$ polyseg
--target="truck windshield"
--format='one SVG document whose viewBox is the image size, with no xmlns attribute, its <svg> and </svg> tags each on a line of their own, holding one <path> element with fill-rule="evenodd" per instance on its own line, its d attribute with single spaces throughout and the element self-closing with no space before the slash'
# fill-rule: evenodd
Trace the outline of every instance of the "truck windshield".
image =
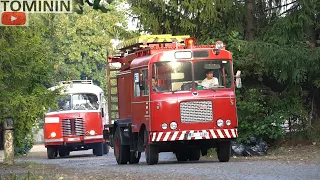
<svg viewBox="0 0 320 180">
<path fill-rule="evenodd" d="M 50 108 L 49 112 L 58 111 L 78 110 L 97 110 L 99 109 L 99 105 L 98 98 L 95 94 L 86 93 L 82 93 L 80 94 L 69 94 L 63 97 L 59 98 L 57 102 L 58 104 L 58 108 Z"/>
<path fill-rule="evenodd" d="M 197 88 L 198 89 L 226 88 L 231 88 L 232 86 L 232 78 L 231 65 L 230 61 L 226 60 L 206 60 L 204 61 L 198 61 L 194 62 L 194 75 Z"/>
<path fill-rule="evenodd" d="M 153 64 L 153 68 L 152 75 L 156 80 L 157 86 L 161 87 L 163 92 L 174 91 L 190 91 L 193 86 L 192 74 L 194 73 L 195 85 L 198 90 L 204 89 L 223 88 L 232 88 L 232 73 L 231 64 L 229 60 L 203 60 L 201 61 L 196 61 L 192 64 L 192 63 L 188 61 L 180 62 L 175 61 L 167 62 L 157 62 Z M 195 71 L 192 73 L 192 65 Z"/>
<path fill-rule="evenodd" d="M 172 61 L 168 62 L 158 62 L 153 64 L 153 75 L 157 80 L 157 85 L 160 86 L 163 92 L 189 90 L 189 88 L 192 88 L 192 66 L 191 62 L 183 62 Z"/>
</svg>

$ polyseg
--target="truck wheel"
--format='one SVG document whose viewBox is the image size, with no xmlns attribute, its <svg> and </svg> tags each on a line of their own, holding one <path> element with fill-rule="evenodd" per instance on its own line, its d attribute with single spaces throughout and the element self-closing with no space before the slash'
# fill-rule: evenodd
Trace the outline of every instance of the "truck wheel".
<svg viewBox="0 0 320 180">
<path fill-rule="evenodd" d="M 58 151 L 59 156 L 62 157 L 69 156 L 70 154 L 70 153 L 67 147 L 60 147 Z"/>
<path fill-rule="evenodd" d="M 138 151 L 134 152 L 130 152 L 130 155 L 129 164 L 138 164 L 141 157 L 141 152 L 136 152 Z"/>
<path fill-rule="evenodd" d="M 129 162 L 130 151 L 129 146 L 121 144 L 120 135 L 120 130 L 121 129 L 117 128 L 114 138 L 114 153 L 116 160 L 118 164 L 127 164 L 128 160 Z"/>
<path fill-rule="evenodd" d="M 70 153 L 67 148 L 63 147 L 59 149 L 59 156 L 62 157 L 68 156 Z"/>
<path fill-rule="evenodd" d="M 176 157 L 179 162 L 186 161 L 188 160 L 188 152 L 185 150 L 180 150 L 175 152 L 176 156 Z"/>
<path fill-rule="evenodd" d="M 103 143 L 98 143 L 94 145 L 93 149 L 93 153 L 97 156 L 102 156 L 103 154 Z"/>
<path fill-rule="evenodd" d="M 230 158 L 231 152 L 231 141 L 228 141 L 224 142 L 219 142 L 218 144 L 217 151 L 217 155 L 220 162 L 228 162 Z"/>
<path fill-rule="evenodd" d="M 157 164 L 159 159 L 159 156 L 158 147 L 155 146 L 148 143 L 148 140 L 149 136 L 147 131 L 146 129 L 144 135 L 145 149 L 145 153 L 147 164 L 150 165 Z"/>
<path fill-rule="evenodd" d="M 103 144 L 103 154 L 108 154 L 109 152 L 109 146 L 105 141 Z"/>
<path fill-rule="evenodd" d="M 200 158 L 200 149 L 196 148 L 192 148 L 194 149 L 190 149 L 190 151 L 188 153 L 188 157 L 189 161 L 198 161 Z"/>
<path fill-rule="evenodd" d="M 47 147 L 47 155 L 48 159 L 55 159 L 56 156 L 57 158 L 57 151 L 55 147 Z"/>
</svg>

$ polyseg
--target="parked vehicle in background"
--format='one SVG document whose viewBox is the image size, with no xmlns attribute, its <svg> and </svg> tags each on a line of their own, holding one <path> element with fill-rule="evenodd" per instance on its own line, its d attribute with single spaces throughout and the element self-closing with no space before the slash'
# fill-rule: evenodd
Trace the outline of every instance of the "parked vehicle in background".
<svg viewBox="0 0 320 180">
<path fill-rule="evenodd" d="M 93 84 L 93 80 L 74 80 L 70 81 L 63 81 L 57 86 L 50 88 L 50 90 L 54 90 L 58 88 L 61 88 L 63 96 L 58 100 L 58 108 L 50 108 L 48 113 L 46 113 L 44 123 L 44 144 L 47 149 L 47 158 L 52 159 L 58 156 L 63 157 L 68 156 L 72 150 L 73 151 L 93 149 L 93 154 L 100 156 L 109 152 L 109 146 L 103 136 L 103 128 L 107 121 L 106 105 L 105 103 L 103 90 L 99 87 Z"/>
</svg>

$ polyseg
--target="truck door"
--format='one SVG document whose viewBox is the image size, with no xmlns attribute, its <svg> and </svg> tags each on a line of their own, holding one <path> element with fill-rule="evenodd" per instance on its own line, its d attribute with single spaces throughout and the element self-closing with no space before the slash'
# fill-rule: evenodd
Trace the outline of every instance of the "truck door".
<svg viewBox="0 0 320 180">
<path fill-rule="evenodd" d="M 143 123 L 148 127 L 149 125 L 149 112 L 150 114 L 149 107 L 149 93 L 148 72 L 148 68 L 143 68 L 145 69 L 133 70 L 133 82 L 134 80 L 133 86 L 132 107 L 132 118 L 133 132 L 138 132 L 140 128 Z"/>
</svg>

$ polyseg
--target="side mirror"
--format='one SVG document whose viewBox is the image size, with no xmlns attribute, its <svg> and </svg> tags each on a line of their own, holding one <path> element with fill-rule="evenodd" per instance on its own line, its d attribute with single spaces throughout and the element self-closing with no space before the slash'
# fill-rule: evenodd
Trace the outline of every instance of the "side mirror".
<svg viewBox="0 0 320 180">
<path fill-rule="evenodd" d="M 140 90 L 145 90 L 145 82 L 143 81 L 142 74 L 142 70 L 140 70 L 139 77 L 139 84 Z"/>
<path fill-rule="evenodd" d="M 238 70 L 235 76 L 236 78 L 236 86 L 237 88 L 241 88 L 242 87 L 241 76 L 241 71 Z"/>
<path fill-rule="evenodd" d="M 145 90 L 145 82 L 141 81 L 139 84 L 140 88 L 140 90 Z"/>
<path fill-rule="evenodd" d="M 104 117 L 104 108 L 101 108 L 101 116 Z"/>
</svg>

